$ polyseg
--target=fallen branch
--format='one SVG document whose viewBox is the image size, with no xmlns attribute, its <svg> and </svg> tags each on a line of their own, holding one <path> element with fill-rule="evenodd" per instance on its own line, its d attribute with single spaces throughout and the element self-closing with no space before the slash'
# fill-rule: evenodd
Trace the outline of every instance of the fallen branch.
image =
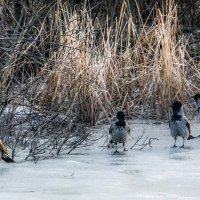
<svg viewBox="0 0 200 200">
<path fill-rule="evenodd" d="M 151 147 L 152 147 L 152 142 L 156 140 L 159 141 L 158 138 L 149 138 L 149 136 L 148 136 L 144 138 L 145 129 L 144 131 L 143 129 L 142 135 L 141 135 L 137 138 L 135 142 L 131 147 L 130 149 L 132 149 L 137 146 L 142 147 L 138 150 L 141 150 L 148 146 Z M 143 139 L 142 143 L 139 144 L 139 142 Z M 133 139 L 132 136 L 131 138 Z"/>
</svg>

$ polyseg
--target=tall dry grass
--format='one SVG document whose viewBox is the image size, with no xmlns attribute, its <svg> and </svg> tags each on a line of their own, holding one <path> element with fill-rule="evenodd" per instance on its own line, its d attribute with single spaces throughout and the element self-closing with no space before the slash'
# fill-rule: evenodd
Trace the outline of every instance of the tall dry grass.
<svg viewBox="0 0 200 200">
<path fill-rule="evenodd" d="M 90 13 L 85 7 L 78 13 L 74 11 L 69 12 L 67 4 L 62 4 L 58 1 L 54 8 L 50 11 L 51 15 L 51 24 L 49 32 L 44 29 L 45 19 L 41 24 L 34 41 L 28 44 L 23 53 L 27 53 L 31 48 L 38 49 L 36 42 L 40 37 L 40 46 L 45 45 L 47 36 L 50 43 L 56 42 L 57 46 L 55 51 L 50 44 L 49 56 L 47 60 L 43 62 L 41 69 L 33 76 L 29 76 L 30 82 L 35 86 L 30 86 L 29 92 L 34 91 L 31 95 L 35 101 L 39 109 L 59 110 L 59 112 L 72 112 L 76 116 L 78 121 L 90 122 L 96 124 L 106 120 L 110 120 L 117 110 L 123 109 L 130 115 L 165 118 L 169 103 L 175 98 L 178 98 L 185 102 L 198 90 L 198 78 L 199 70 L 190 57 L 187 51 L 187 39 L 180 33 L 177 15 L 177 8 L 173 0 L 171 0 L 162 11 L 155 7 L 152 13 L 155 13 L 153 22 L 151 24 L 147 23 L 142 23 L 143 19 L 139 25 L 134 23 L 134 16 L 131 15 L 129 4 L 125 0 L 121 7 L 120 13 L 111 26 L 105 20 L 105 24 L 99 23 L 97 18 L 94 24 L 93 22 Z M 3 77 L 2 81 L 4 89 L 13 75 L 15 75 L 19 65 L 18 57 L 23 64 L 23 59 L 14 52 L 2 70 Z M 38 82 L 38 77 L 42 77 Z"/>
<path fill-rule="evenodd" d="M 59 155 L 62 151 L 68 154 L 76 148 L 87 146 L 93 143 L 94 139 L 90 137 L 90 133 L 87 129 L 86 123 L 94 125 L 108 121 L 114 116 L 117 110 L 125 110 L 129 116 L 156 118 L 166 118 L 169 105 L 173 99 L 178 98 L 186 104 L 192 101 L 190 96 L 199 91 L 199 64 L 189 54 L 187 50 L 189 44 L 188 40 L 181 31 L 177 15 L 177 8 L 173 0 L 167 1 L 162 10 L 154 7 L 149 18 L 154 19 L 144 22 L 140 14 L 140 23 L 136 24 L 127 0 L 123 2 L 117 18 L 112 22 L 107 18 L 103 24 L 103 19 L 92 19 L 90 9 L 84 5 L 80 11 L 70 10 L 68 5 L 58 1 L 47 8 L 39 3 L 35 3 L 31 10 L 24 6 L 21 18 L 23 26 L 16 25 L 12 8 L 6 7 L 7 13 L 11 13 L 9 24 L 1 13 L 0 28 L 1 35 L 0 40 L 0 76 L 0 137 L 12 148 L 12 158 L 16 154 L 18 147 L 29 150 L 26 159 L 32 158 L 36 160 Z M 188 114 L 192 114 L 188 108 Z M 34 11 L 34 15 L 29 14 Z"/>
<path fill-rule="evenodd" d="M 63 98 L 73 100 L 77 105 L 76 115 L 79 115 L 81 120 L 91 121 L 94 124 L 99 122 L 100 119 L 109 119 L 119 109 L 124 109 L 131 115 L 142 115 L 156 117 L 165 117 L 168 106 L 174 98 L 178 98 L 185 102 L 199 89 L 196 81 L 199 70 L 187 52 L 187 41 L 184 37 L 184 35 L 178 34 L 179 26 L 177 19 L 177 7 L 171 0 L 166 7 L 165 13 L 158 9 L 155 13 L 153 24 L 143 24 L 138 27 L 134 22 L 133 17 L 129 12 L 130 9 L 125 1 L 121 9 L 120 15 L 113 25 L 113 29 L 107 26 L 106 21 L 103 31 L 100 25 L 92 26 L 92 20 L 88 13 L 83 15 L 80 23 L 75 12 L 68 17 L 68 22 L 65 27 L 68 32 L 74 31 L 71 35 L 61 36 L 60 41 L 62 41 L 59 53 L 55 52 L 53 59 L 57 63 L 48 75 L 45 90 L 46 92 L 44 96 L 50 96 L 48 100 L 43 97 L 43 101 L 47 101 L 56 104 L 63 101 Z M 100 39 L 96 37 L 96 31 L 101 32 Z M 96 39 L 101 41 L 99 46 L 96 45 Z M 38 93 L 44 93 L 40 89 Z"/>
</svg>

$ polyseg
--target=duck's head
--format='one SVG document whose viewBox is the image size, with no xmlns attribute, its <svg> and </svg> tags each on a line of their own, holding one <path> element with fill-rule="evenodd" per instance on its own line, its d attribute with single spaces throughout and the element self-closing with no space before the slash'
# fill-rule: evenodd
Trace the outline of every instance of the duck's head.
<svg viewBox="0 0 200 200">
<path fill-rule="evenodd" d="M 180 112 L 182 107 L 182 103 L 179 101 L 177 100 L 175 101 L 169 106 L 172 107 L 173 113 L 175 113 Z"/>
<path fill-rule="evenodd" d="M 121 121 L 125 120 L 125 113 L 122 111 L 118 111 L 117 114 L 117 119 Z"/>
</svg>

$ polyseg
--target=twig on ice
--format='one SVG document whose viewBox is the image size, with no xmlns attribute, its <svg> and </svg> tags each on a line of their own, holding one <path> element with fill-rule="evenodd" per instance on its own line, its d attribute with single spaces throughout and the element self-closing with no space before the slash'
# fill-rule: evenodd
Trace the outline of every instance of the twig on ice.
<svg viewBox="0 0 200 200">
<path fill-rule="evenodd" d="M 139 142 L 143 139 L 145 131 L 144 129 L 142 133 L 142 134 L 137 138 L 135 142 L 131 147 L 130 149 L 132 149 L 136 146 L 142 147 L 138 150 L 141 150 L 148 146 L 151 147 L 152 147 L 152 142 L 156 140 L 159 141 L 157 138 L 149 138 L 149 136 L 145 137 L 142 143 L 139 144 Z"/>
</svg>

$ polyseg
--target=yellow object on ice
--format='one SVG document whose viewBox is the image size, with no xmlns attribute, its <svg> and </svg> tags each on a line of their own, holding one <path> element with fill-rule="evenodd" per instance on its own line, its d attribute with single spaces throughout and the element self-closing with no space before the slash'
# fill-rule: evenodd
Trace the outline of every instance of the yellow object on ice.
<svg viewBox="0 0 200 200">
<path fill-rule="evenodd" d="M 0 149 L 4 154 L 8 155 L 8 151 L 4 144 L 3 143 L 1 139 L 0 140 Z"/>
</svg>

